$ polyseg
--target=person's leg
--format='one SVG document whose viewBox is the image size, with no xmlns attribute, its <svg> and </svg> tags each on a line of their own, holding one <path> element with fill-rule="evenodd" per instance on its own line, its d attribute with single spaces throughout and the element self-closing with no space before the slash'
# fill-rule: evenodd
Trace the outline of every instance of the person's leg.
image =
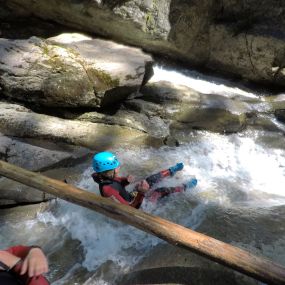
<svg viewBox="0 0 285 285">
<path fill-rule="evenodd" d="M 176 172 L 180 171 L 184 168 L 184 164 L 182 163 L 177 163 L 176 165 L 169 168 L 170 174 L 172 176 L 173 176 L 177 173 Z"/>
<path fill-rule="evenodd" d="M 182 170 L 184 166 L 183 163 L 177 163 L 176 165 L 171 167 L 168 169 L 163 170 L 158 173 L 151 175 L 150 176 L 146 178 L 146 180 L 148 183 L 150 187 L 150 188 L 154 185 L 162 180 L 163 178 L 175 175 L 176 172 Z"/>
<path fill-rule="evenodd" d="M 173 193 L 175 193 L 184 192 L 186 188 L 185 185 L 179 185 L 181 186 L 171 187 L 161 187 L 154 190 L 151 194 L 149 198 L 149 201 L 154 202 L 158 202 L 156 201 Z"/>
<path fill-rule="evenodd" d="M 157 200 L 158 200 L 169 195 L 173 193 L 178 193 L 186 191 L 188 189 L 194 188 L 197 184 L 197 179 L 195 178 L 190 178 L 192 179 L 185 183 L 184 183 L 181 185 L 174 187 L 161 187 L 154 190 L 153 191 L 150 196 L 149 199 L 151 202 L 157 202 Z"/>
<path fill-rule="evenodd" d="M 170 176 L 170 172 L 167 168 L 167 170 L 163 170 L 158 173 L 151 175 L 145 179 L 149 185 L 151 189 L 155 184 L 156 184 L 162 180 L 163 178 L 168 177 Z"/>
</svg>

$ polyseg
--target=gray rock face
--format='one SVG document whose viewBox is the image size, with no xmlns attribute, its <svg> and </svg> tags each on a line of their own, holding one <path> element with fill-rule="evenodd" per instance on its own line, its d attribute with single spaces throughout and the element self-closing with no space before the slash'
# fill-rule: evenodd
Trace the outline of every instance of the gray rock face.
<svg viewBox="0 0 285 285">
<path fill-rule="evenodd" d="M 57 107 L 63 106 L 68 107 L 101 107 L 124 99 L 131 93 L 139 90 L 146 75 L 146 67 L 151 61 L 151 57 L 143 53 L 138 49 L 116 44 L 109 41 L 93 39 L 76 34 L 64 34 L 45 41 L 35 37 L 25 40 L 14 40 L 0 39 L 0 86 L 5 96 L 28 102 L 35 102 L 41 105 Z"/>
<path fill-rule="evenodd" d="M 71 118 L 75 118 L 81 121 L 89 121 L 89 122 L 123 126 L 127 127 L 147 133 L 153 137 L 159 138 L 163 138 L 169 135 L 169 131 L 168 124 L 162 119 L 160 117 L 153 114 L 150 116 L 148 115 L 149 111 L 148 108 L 145 108 L 145 112 L 135 111 L 130 110 L 123 108 L 117 111 L 115 115 L 111 115 L 94 112 L 89 112 L 76 116 L 71 116 Z M 135 102 L 141 102 L 141 105 L 149 107 L 151 106 L 142 100 L 134 100 L 124 105 L 129 106 Z M 70 117 L 70 114 L 67 116 Z"/>
<path fill-rule="evenodd" d="M 275 115 L 277 118 L 279 120 L 284 123 L 285 123 L 285 109 L 280 109 L 275 111 Z"/>
<path fill-rule="evenodd" d="M 32 171 L 43 171 L 54 168 L 54 167 L 70 163 L 78 159 L 87 155 L 90 151 L 86 148 L 73 146 L 62 144 L 55 144 L 51 142 L 41 142 L 36 140 L 22 139 L 4 136 L 5 135 L 0 134 L 0 155 L 1 159 L 16 165 Z"/>
<path fill-rule="evenodd" d="M 1 103 L 0 106 L 1 111 L 0 116 L 0 132 L 6 135 L 29 138 L 45 139 L 48 140 L 68 143 L 76 145 L 80 145 L 92 149 L 106 149 L 114 146 L 118 146 L 127 143 L 138 145 L 141 143 L 146 143 L 150 138 L 146 133 L 125 127 L 116 126 L 112 126 L 105 124 L 67 120 L 32 112 L 28 109 L 15 104 Z"/>
<path fill-rule="evenodd" d="M 180 85 L 174 85 L 163 82 L 156 82 L 145 86 L 141 91 L 144 95 L 144 99 L 156 102 L 164 112 L 160 112 L 160 116 L 169 122 L 169 128 L 170 134 L 174 135 L 178 132 L 190 132 L 194 130 L 206 130 L 223 133 L 226 132 L 228 133 L 237 132 L 243 129 L 246 125 L 246 120 L 245 113 L 249 111 L 249 107 L 247 103 L 222 96 L 210 94 L 201 94 L 188 87 Z"/>
<path fill-rule="evenodd" d="M 142 47 L 146 50 L 161 54 L 196 65 L 205 67 L 255 81 L 285 86 L 284 73 L 284 64 L 285 60 L 284 47 L 285 32 L 284 23 L 285 2 L 279 1 L 238 1 L 234 0 L 216 1 L 183 1 L 179 0 L 155 1 L 146 0 L 124 1 L 94 1 L 84 0 L 80 1 L 62 0 L 40 1 L 26 0 L 8 0 L 6 4 L 11 9 L 25 16 L 35 15 L 46 20 L 52 20 L 64 25 L 104 36 L 110 37 L 114 40 Z"/>
<path fill-rule="evenodd" d="M 44 171 L 62 166 L 74 164 L 78 161 L 85 158 L 90 154 L 90 149 L 62 144 L 57 144 L 36 140 L 20 139 L 4 136 L 0 133 L 0 159 L 32 171 Z M 6 178 L 2 177 L 0 179 L 0 205 L 12 205 L 20 203 L 32 203 L 46 201 L 53 198 L 49 195 Z"/>
</svg>

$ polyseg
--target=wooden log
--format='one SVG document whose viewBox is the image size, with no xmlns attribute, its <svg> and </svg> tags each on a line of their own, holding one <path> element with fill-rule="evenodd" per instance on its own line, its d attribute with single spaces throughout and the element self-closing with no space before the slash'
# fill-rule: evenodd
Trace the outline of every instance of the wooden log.
<svg viewBox="0 0 285 285">
<path fill-rule="evenodd" d="M 0 175 L 1 175 L 68 201 L 96 211 L 102 214 L 112 218 L 131 225 L 137 228 L 154 235 L 172 244 L 189 250 L 254 278 L 269 284 L 285 285 L 285 267 L 275 263 L 267 259 L 259 257 L 248 252 L 197 232 L 156 216 L 144 212 L 125 205 L 119 204 L 90 192 L 81 189 L 54 179 L 29 171 L 0 160 Z"/>
</svg>

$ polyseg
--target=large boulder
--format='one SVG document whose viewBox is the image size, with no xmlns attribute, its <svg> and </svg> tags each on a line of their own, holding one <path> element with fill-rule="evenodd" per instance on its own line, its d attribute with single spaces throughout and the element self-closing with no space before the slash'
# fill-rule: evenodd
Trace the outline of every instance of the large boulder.
<svg viewBox="0 0 285 285">
<path fill-rule="evenodd" d="M 8 7 L 23 16 L 30 17 L 34 15 L 45 20 L 51 20 L 70 27 L 90 32 L 122 42 L 142 47 L 146 50 L 165 55 L 172 58 L 181 60 L 190 64 L 209 68 L 229 74 L 255 81 L 285 86 L 284 55 L 284 20 L 285 2 L 273 0 L 269 1 L 238 1 L 234 0 L 214 1 L 183 1 L 177 0 L 155 1 L 150 0 L 118 1 L 108 0 L 104 1 L 98 0 L 94 1 L 84 0 L 80 1 L 62 0 L 53 0 L 49 1 L 41 0 L 6 0 L 5 2 Z"/>
<path fill-rule="evenodd" d="M 129 95 L 138 91 L 151 75 L 151 57 L 139 49 L 116 44 L 110 41 L 94 39 L 78 34 L 64 34 L 45 40 L 35 37 L 25 40 L 16 40 L 0 39 L 0 85 L 3 95 L 22 101 L 34 102 L 38 105 L 57 107 L 63 106 L 68 107 L 102 107 L 123 100 Z"/>
<path fill-rule="evenodd" d="M 99 123 L 83 122 L 76 120 L 73 121 L 36 113 L 28 109 L 17 104 L 3 103 L 0 104 L 0 132 L 6 135 L 15 136 L 25 138 L 32 138 L 43 139 L 52 141 L 63 142 L 99 150 L 107 149 L 116 146 L 121 146 L 126 144 L 135 145 L 154 143 L 158 142 L 152 139 L 144 132 L 120 126 Z"/>
<path fill-rule="evenodd" d="M 80 113 L 78 114 L 69 112 L 65 112 L 63 115 L 67 118 L 71 119 L 75 119 L 81 121 L 114 125 L 123 126 L 127 127 L 147 133 L 152 137 L 161 138 L 166 138 L 169 134 L 169 130 L 168 123 L 159 116 L 159 113 L 153 113 L 149 117 L 149 110 L 154 106 L 163 109 L 163 106 L 156 106 L 156 104 L 148 103 L 142 100 L 131 100 L 125 105 L 128 106 L 135 102 L 141 102 L 141 105 L 145 106 L 144 111 L 141 111 L 136 108 L 134 110 L 126 108 L 124 106 L 120 108 L 111 114 L 105 113 L 101 113 L 94 111 Z"/>
<path fill-rule="evenodd" d="M 223 133 L 230 133 L 237 132 L 246 127 L 246 114 L 250 109 L 250 108 L 247 102 L 237 101 L 233 98 L 227 98 L 223 95 L 207 94 L 200 93 L 186 86 L 159 81 L 152 83 L 146 85 L 142 90 L 145 100 L 150 101 L 163 106 L 163 111 L 158 114 L 169 123 L 170 134 L 176 136 L 180 131 L 183 133 L 190 133 L 194 130 L 205 130 Z M 134 99 L 131 107 L 137 107 L 141 104 L 138 99 Z M 130 105 L 131 101 L 126 104 Z"/>
</svg>

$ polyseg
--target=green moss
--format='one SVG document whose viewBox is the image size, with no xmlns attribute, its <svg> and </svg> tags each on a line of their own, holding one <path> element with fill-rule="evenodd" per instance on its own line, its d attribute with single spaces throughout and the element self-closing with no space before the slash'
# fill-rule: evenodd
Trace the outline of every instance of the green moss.
<svg viewBox="0 0 285 285">
<path fill-rule="evenodd" d="M 57 53 L 56 48 L 64 48 L 68 53 L 71 58 L 79 63 L 85 71 L 90 80 L 90 82 L 94 83 L 94 87 L 98 92 L 113 88 L 119 86 L 120 82 L 119 78 L 114 78 L 109 74 L 101 69 L 97 69 L 89 67 L 85 64 L 84 60 L 80 58 L 80 54 L 75 50 L 69 47 L 66 47 L 59 44 L 51 45 L 44 44 L 42 47 L 43 55 L 47 56 L 46 63 L 49 65 L 57 72 L 68 72 L 70 67 Z"/>
<path fill-rule="evenodd" d="M 150 12 L 148 12 L 145 17 L 146 21 L 145 19 L 146 23 L 145 21 L 146 25 L 146 30 L 151 31 L 153 31 L 155 28 L 155 20 L 152 13 Z"/>
<path fill-rule="evenodd" d="M 43 56 L 44 54 L 47 58 L 45 61 L 46 63 L 52 67 L 54 67 L 52 68 L 58 72 L 65 71 L 66 71 L 66 65 L 61 58 L 57 54 L 53 54 L 52 50 L 53 48 L 53 46 L 50 46 L 46 44 L 44 44 L 43 46 L 42 44 L 42 48 Z"/>
<path fill-rule="evenodd" d="M 48 45 L 44 45 L 42 46 L 43 54 L 48 56 L 49 54 L 49 50 Z"/>
<path fill-rule="evenodd" d="M 153 0 L 152 2 L 152 6 L 151 10 L 148 10 L 145 15 L 145 24 L 144 29 L 143 27 L 144 32 L 154 33 L 155 32 L 156 24 L 156 20 L 158 12 L 157 0 Z"/>
<path fill-rule="evenodd" d="M 89 69 L 85 71 L 89 74 L 87 75 L 94 80 L 97 91 L 104 90 L 111 88 L 115 88 L 115 87 L 119 86 L 120 82 L 119 78 L 112 78 L 111 75 L 104 71 L 100 69 Z"/>
<path fill-rule="evenodd" d="M 58 72 L 65 72 L 67 71 L 67 67 L 66 65 L 59 56 L 54 56 L 47 60 L 47 62 L 48 64 L 53 67 L 54 70 Z"/>
</svg>

